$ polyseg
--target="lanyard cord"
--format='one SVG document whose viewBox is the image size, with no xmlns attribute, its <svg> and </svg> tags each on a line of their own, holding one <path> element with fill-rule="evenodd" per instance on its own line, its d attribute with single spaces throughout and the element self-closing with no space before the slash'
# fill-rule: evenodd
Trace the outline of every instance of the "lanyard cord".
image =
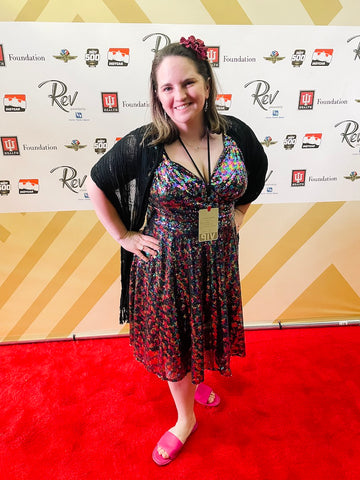
<svg viewBox="0 0 360 480">
<path fill-rule="evenodd" d="M 210 196 L 212 188 L 211 183 L 211 171 L 210 158 L 209 137 L 209 133 L 207 133 L 207 141 L 208 161 L 208 182 L 207 184 L 206 180 L 203 175 L 200 171 L 194 160 L 179 135 L 179 141 L 189 157 L 199 175 L 204 182 L 206 187 L 207 196 Z"/>
</svg>

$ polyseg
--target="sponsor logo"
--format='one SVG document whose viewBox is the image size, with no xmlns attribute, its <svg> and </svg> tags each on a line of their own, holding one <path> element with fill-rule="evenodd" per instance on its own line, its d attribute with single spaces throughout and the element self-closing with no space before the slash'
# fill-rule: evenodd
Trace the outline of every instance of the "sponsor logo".
<svg viewBox="0 0 360 480">
<path fill-rule="evenodd" d="M 222 111 L 229 110 L 231 106 L 232 100 L 232 94 L 218 94 L 216 98 L 215 104 L 217 109 L 217 110 Z"/>
<path fill-rule="evenodd" d="M 344 99 L 336 99 L 334 98 L 325 100 L 320 98 L 318 99 L 317 100 L 317 104 L 326 105 L 339 105 L 348 104 L 348 100 Z"/>
<path fill-rule="evenodd" d="M 298 109 L 301 110 L 308 110 L 313 109 L 314 98 L 315 96 L 315 91 L 313 90 L 307 90 L 305 91 L 300 91 L 299 98 Z"/>
<path fill-rule="evenodd" d="M 77 56 L 72 56 L 68 50 L 66 49 L 62 49 L 59 53 L 59 55 L 53 55 L 53 58 L 63 61 L 65 63 L 66 63 L 77 58 Z"/>
<path fill-rule="evenodd" d="M 102 101 L 103 112 L 119 112 L 118 96 L 117 92 L 103 92 L 101 93 Z"/>
<path fill-rule="evenodd" d="M 329 66 L 332 60 L 333 54 L 333 49 L 315 49 L 312 58 L 311 65 L 314 66 Z"/>
<path fill-rule="evenodd" d="M 271 136 L 266 136 L 262 142 L 261 143 L 261 144 L 267 146 L 265 147 L 270 147 L 270 145 L 273 145 L 277 143 L 277 141 L 273 141 L 273 140 Z"/>
<path fill-rule="evenodd" d="M 20 155 L 18 140 L 17 136 L 10 137 L 8 136 L 6 137 L 1 137 L 2 148 L 3 150 L 3 155 Z"/>
<path fill-rule="evenodd" d="M 358 179 L 360 179 L 360 177 L 357 173 L 356 171 L 352 171 L 348 176 L 344 176 L 344 178 L 352 181 L 353 182 Z"/>
<path fill-rule="evenodd" d="M 254 63 L 256 62 L 256 58 L 255 57 L 243 56 L 240 55 L 235 57 L 231 57 L 226 55 L 224 55 L 223 58 L 224 63 L 230 62 L 235 63 Z"/>
<path fill-rule="evenodd" d="M 358 41 L 357 47 L 354 48 L 353 52 L 355 53 L 354 60 L 355 62 L 358 58 L 360 61 L 360 41 Z M 347 42 L 348 43 L 352 42 L 355 39 L 360 37 L 360 35 L 356 35 L 348 39 Z"/>
<path fill-rule="evenodd" d="M 4 45 L 0 44 L 0 66 L 5 66 L 5 60 L 4 55 L 3 46 Z"/>
<path fill-rule="evenodd" d="M 66 188 L 77 195 L 81 190 L 85 182 L 88 175 L 84 175 L 82 178 L 78 177 L 78 173 L 76 169 L 70 166 L 59 166 L 50 170 L 50 174 L 62 169 L 62 173 L 59 179 L 62 185 L 63 190 Z"/>
<path fill-rule="evenodd" d="M 128 66 L 129 62 L 130 50 L 129 48 L 110 48 L 109 47 L 107 59 L 108 57 L 108 66 Z"/>
<path fill-rule="evenodd" d="M 26 95 L 24 94 L 5 94 L 3 104 L 4 102 L 4 108 L 5 112 L 24 112 L 26 109 L 27 104 L 26 103 Z"/>
<path fill-rule="evenodd" d="M 97 154 L 102 154 L 106 152 L 107 148 L 107 139 L 105 138 L 96 138 L 95 142 L 94 143 L 94 149 Z"/>
<path fill-rule="evenodd" d="M 316 177 L 308 176 L 308 181 L 311 182 L 324 182 L 337 181 L 338 179 L 337 177 L 325 176 L 324 175 L 320 177 Z"/>
<path fill-rule="evenodd" d="M 291 62 L 294 67 L 300 67 L 303 63 L 306 57 L 306 51 L 303 49 L 296 49 L 294 52 L 294 53 L 291 58 Z"/>
<path fill-rule="evenodd" d="M 41 88 L 47 84 L 51 84 L 51 92 L 48 96 L 51 100 L 51 106 L 57 106 L 62 110 L 68 113 L 69 109 L 64 108 L 69 107 L 74 105 L 76 99 L 78 94 L 78 90 L 72 95 L 68 94 L 67 96 L 68 90 L 67 85 L 63 82 L 59 80 L 48 80 L 39 84 L 37 88 Z"/>
<path fill-rule="evenodd" d="M 296 143 L 297 136 L 294 134 L 288 134 L 285 138 L 283 142 L 283 143 L 285 150 L 292 150 L 294 147 Z"/>
<path fill-rule="evenodd" d="M 11 181 L 5 180 L 0 180 L 0 196 L 5 196 L 9 195 L 11 189 L 10 182 Z"/>
<path fill-rule="evenodd" d="M 88 48 L 85 55 L 85 59 L 86 65 L 88 65 L 90 67 L 95 67 L 98 65 L 100 58 L 100 54 L 99 49 L 95 48 Z"/>
<path fill-rule="evenodd" d="M 72 140 L 70 145 L 65 145 L 65 147 L 71 149 L 75 151 L 77 151 L 86 147 L 88 145 L 82 145 L 79 140 L 75 139 L 73 140 Z"/>
<path fill-rule="evenodd" d="M 23 61 L 28 62 L 26 61 L 33 62 L 45 62 L 46 60 L 45 56 L 41 55 L 33 54 L 17 55 L 15 55 L 11 53 L 8 54 L 9 61 L 14 61 L 21 62 Z"/>
<path fill-rule="evenodd" d="M 18 184 L 19 190 L 19 194 L 37 194 L 39 191 L 39 180 L 37 179 L 20 179 Z"/>
<path fill-rule="evenodd" d="M 155 54 L 161 49 L 170 44 L 171 42 L 170 38 L 165 34 L 159 33 L 154 33 L 144 36 L 142 40 L 142 41 L 146 41 L 150 38 L 155 37 L 155 46 L 150 50 Z"/>
<path fill-rule="evenodd" d="M 346 144 L 352 148 L 354 148 L 360 145 L 360 133 L 358 133 L 359 127 L 359 123 L 353 120 L 345 120 L 336 124 L 335 127 L 337 127 L 344 124 L 344 129 L 342 133 L 340 134 L 342 138 L 341 143 L 345 142 Z"/>
<path fill-rule="evenodd" d="M 278 62 L 279 61 L 283 60 L 286 57 L 283 57 L 279 56 L 279 52 L 275 50 L 273 50 L 270 55 L 271 56 L 263 57 L 263 58 L 268 61 L 270 61 L 274 64 Z"/>
<path fill-rule="evenodd" d="M 306 149 L 309 148 L 319 148 L 321 143 L 322 137 L 322 133 L 308 133 L 304 135 L 303 139 L 302 148 Z"/>
<path fill-rule="evenodd" d="M 263 194 L 270 195 L 276 195 L 279 193 L 275 190 L 277 190 L 277 184 L 275 183 L 269 183 L 269 180 L 273 173 L 273 170 L 269 170 L 265 179 L 265 186 L 261 193 Z"/>
<path fill-rule="evenodd" d="M 253 84 L 256 84 L 255 93 L 252 94 L 253 100 L 253 105 L 257 104 L 260 108 L 266 111 L 271 107 L 277 96 L 279 92 L 279 89 L 274 93 L 269 93 L 270 89 L 270 85 L 267 81 L 263 80 L 254 80 L 244 85 L 244 89 Z"/>
<path fill-rule="evenodd" d="M 35 145 L 34 145 L 23 144 L 23 149 L 26 151 L 55 151 L 59 148 L 55 145 L 46 144 L 48 145 L 41 144 Z"/>
<path fill-rule="evenodd" d="M 209 62 L 212 66 L 213 67 L 219 67 L 220 59 L 220 47 L 218 46 L 209 46 L 211 47 L 207 47 L 207 55 Z"/>
<path fill-rule="evenodd" d="M 295 187 L 300 186 L 305 186 L 306 172 L 306 170 L 292 170 L 292 175 L 291 186 Z"/>
</svg>

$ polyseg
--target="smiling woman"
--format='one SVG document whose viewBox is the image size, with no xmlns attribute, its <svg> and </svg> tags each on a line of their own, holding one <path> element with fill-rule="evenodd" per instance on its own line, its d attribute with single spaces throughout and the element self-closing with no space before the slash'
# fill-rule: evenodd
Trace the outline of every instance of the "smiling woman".
<svg viewBox="0 0 360 480">
<path fill-rule="evenodd" d="M 267 159 L 262 147 L 249 127 L 237 118 L 221 116 L 215 107 L 216 91 L 214 79 L 203 42 L 192 36 L 159 50 L 154 59 L 151 72 L 151 97 L 152 123 L 134 130 L 120 140 L 92 168 L 88 191 L 100 220 L 122 248 L 122 273 L 121 321 L 129 320 L 131 344 L 136 358 L 151 372 L 168 382 L 178 415 L 175 425 L 162 436 L 153 452 L 153 460 L 159 465 L 166 465 L 176 457 L 190 434 L 195 433 L 197 426 L 194 410 L 194 401 L 215 408 L 220 402 L 219 396 L 203 383 L 205 370 L 215 370 L 226 376 L 231 375 L 230 360 L 232 355 L 245 356 L 245 351 L 238 255 L 238 231 L 250 203 L 257 198 L 263 188 L 267 166 Z"/>
</svg>

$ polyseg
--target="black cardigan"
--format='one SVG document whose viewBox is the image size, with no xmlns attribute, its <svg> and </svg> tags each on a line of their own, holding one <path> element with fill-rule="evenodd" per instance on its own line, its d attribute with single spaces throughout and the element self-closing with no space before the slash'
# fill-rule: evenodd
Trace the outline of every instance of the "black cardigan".
<svg viewBox="0 0 360 480">
<path fill-rule="evenodd" d="M 145 125 L 129 133 L 115 144 L 91 169 L 91 177 L 96 184 L 105 194 L 114 207 L 128 230 L 139 231 L 143 225 L 147 209 L 150 190 L 155 170 L 163 158 L 164 145 L 149 146 L 152 139 L 148 138 L 142 142 L 148 127 Z M 242 152 L 248 176 L 248 185 L 244 195 L 235 203 L 238 205 L 251 203 L 259 196 L 264 186 L 267 167 L 267 158 L 262 146 L 249 126 L 235 117 L 224 116 L 228 124 L 226 132 L 236 143 Z M 129 277 L 133 254 L 121 248 L 121 279 L 120 324 L 128 321 L 128 295 Z"/>
</svg>

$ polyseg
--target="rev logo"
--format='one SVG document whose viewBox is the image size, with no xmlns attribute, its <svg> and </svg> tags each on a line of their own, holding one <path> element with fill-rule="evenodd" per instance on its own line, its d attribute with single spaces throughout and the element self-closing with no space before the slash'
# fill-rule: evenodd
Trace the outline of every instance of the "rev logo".
<svg viewBox="0 0 360 480">
<path fill-rule="evenodd" d="M 66 112 L 70 112 L 64 107 L 72 106 L 77 98 L 78 92 L 77 90 L 72 96 L 67 94 L 68 90 L 67 85 L 63 82 L 59 80 L 50 80 L 42 82 L 38 85 L 38 89 L 49 83 L 52 83 L 51 92 L 48 96 L 51 100 L 51 106 L 57 105 L 60 109 Z"/>
<path fill-rule="evenodd" d="M 146 41 L 150 38 L 155 37 L 155 47 L 150 50 L 155 54 L 161 49 L 170 44 L 171 42 L 170 38 L 165 34 L 159 33 L 151 33 L 153 34 L 146 35 L 142 40 L 142 41 Z"/>
<path fill-rule="evenodd" d="M 49 173 L 53 173 L 58 170 L 62 168 L 62 176 L 58 179 L 62 184 L 62 188 L 68 188 L 72 192 L 77 194 L 83 186 L 88 175 L 84 175 L 82 179 L 80 178 L 76 178 L 77 174 L 77 170 L 70 166 L 60 166 L 52 169 Z"/>
<path fill-rule="evenodd" d="M 345 127 L 343 133 L 339 134 L 342 136 L 342 143 L 345 141 L 351 148 L 355 148 L 355 147 L 360 145 L 360 133 L 358 133 L 359 127 L 359 123 L 353 120 L 345 120 L 336 124 L 335 127 L 337 127 L 345 123 Z"/>
<path fill-rule="evenodd" d="M 272 105 L 276 98 L 279 92 L 279 89 L 274 93 L 269 93 L 270 89 L 270 85 L 267 81 L 263 80 L 254 80 L 244 85 L 244 88 L 247 88 L 249 85 L 256 84 L 255 92 L 251 95 L 254 99 L 253 102 L 254 106 L 256 103 L 262 109 L 266 111 Z"/>
</svg>

